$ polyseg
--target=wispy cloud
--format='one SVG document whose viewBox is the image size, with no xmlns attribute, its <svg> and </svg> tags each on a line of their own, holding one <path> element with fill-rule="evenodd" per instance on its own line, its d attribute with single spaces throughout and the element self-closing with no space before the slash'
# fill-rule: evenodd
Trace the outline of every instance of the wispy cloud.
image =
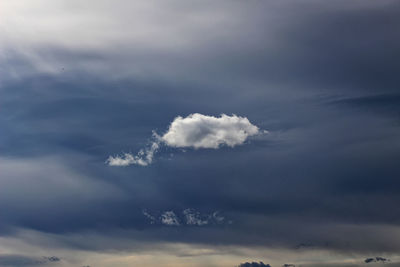
<svg viewBox="0 0 400 267">
<path fill-rule="evenodd" d="M 184 118 L 180 116 L 176 117 L 171 123 L 168 130 L 164 135 L 160 136 L 153 131 L 153 140 L 148 147 L 139 151 L 137 155 L 129 153 L 125 153 L 119 156 L 110 156 L 105 162 L 111 166 L 127 166 L 133 164 L 143 166 L 147 166 L 153 162 L 154 155 L 159 149 L 161 144 L 171 147 L 180 148 L 192 148 L 196 149 L 203 148 L 208 148 L 217 149 L 225 145 L 231 147 L 241 145 L 246 141 L 248 137 L 267 132 L 261 130 L 256 126 L 251 123 L 248 118 L 235 115 L 230 116 L 223 114 L 219 117 L 203 115 L 198 113 L 193 113 Z"/>
<path fill-rule="evenodd" d="M 150 220 L 150 224 L 154 224 L 156 219 L 155 218 L 155 217 L 151 215 L 151 214 L 146 211 L 148 210 L 143 210 L 142 212 L 144 216 Z"/>
<path fill-rule="evenodd" d="M 170 226 L 178 226 L 180 225 L 179 220 L 175 213 L 172 211 L 165 211 L 161 216 L 161 223 Z"/>
<path fill-rule="evenodd" d="M 185 215 L 186 224 L 191 225 L 195 225 L 202 226 L 208 224 L 209 222 L 208 218 L 204 219 L 204 217 L 203 219 L 199 212 L 197 212 L 192 209 L 186 209 L 183 211 L 184 217 Z"/>
<path fill-rule="evenodd" d="M 158 135 L 154 132 L 153 131 L 153 136 L 154 140 L 148 147 L 139 151 L 136 156 L 133 155 L 129 153 L 125 153 L 121 156 L 109 156 L 109 158 L 105 161 L 111 166 L 126 166 L 134 164 L 142 166 L 146 166 L 152 163 L 155 152 L 156 153 L 160 146 L 160 139 Z"/>
<path fill-rule="evenodd" d="M 170 210 L 166 211 L 162 211 L 160 216 L 153 215 L 146 210 L 142 211 L 143 215 L 150 221 L 150 224 L 160 224 L 170 226 L 178 226 L 182 225 L 193 226 L 219 225 L 225 223 L 232 224 L 232 221 L 226 221 L 219 211 L 215 211 L 211 213 L 202 213 L 192 208 L 188 208 L 181 211 L 182 212 L 177 212 Z"/>
</svg>

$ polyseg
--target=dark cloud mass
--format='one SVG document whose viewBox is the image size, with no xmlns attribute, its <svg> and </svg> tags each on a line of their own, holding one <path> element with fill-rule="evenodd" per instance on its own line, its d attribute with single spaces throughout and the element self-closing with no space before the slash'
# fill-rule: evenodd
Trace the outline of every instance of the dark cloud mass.
<svg viewBox="0 0 400 267">
<path fill-rule="evenodd" d="M 243 262 L 240 266 L 270 266 L 250 260 L 257 259 L 277 267 L 287 262 L 300 266 L 364 266 L 364 259 L 372 259 L 368 266 L 383 264 L 394 266 L 399 263 L 400 237 L 400 211 L 397 206 L 400 200 L 400 49 L 400 2 L 392 0 L 374 1 L 197 1 L 193 2 L 181 1 L 85 1 L 41 0 L 36 2 L 7 0 L 0 3 L 0 251 L 0 266 L 24 266 L 46 264 L 65 266 L 155 266 L 154 257 L 167 266 L 231 266 Z"/>
<path fill-rule="evenodd" d="M 363 261 L 366 263 L 382 262 L 384 263 L 387 262 L 390 262 L 390 260 L 382 257 L 376 257 L 374 258 L 368 258 Z"/>
<path fill-rule="evenodd" d="M 264 262 L 244 262 L 246 263 L 241 263 L 241 264 L 237 266 L 240 267 L 271 267 L 271 265 L 267 264 L 262 263 Z"/>
<path fill-rule="evenodd" d="M 0 254 L 0 266 L 8 267 L 27 266 L 45 266 L 47 265 L 56 263 L 60 261 L 61 260 L 57 257 L 53 256 L 48 257 L 42 256 L 44 257 L 35 257 L 23 255 L 11 254 L 10 255 Z"/>
</svg>

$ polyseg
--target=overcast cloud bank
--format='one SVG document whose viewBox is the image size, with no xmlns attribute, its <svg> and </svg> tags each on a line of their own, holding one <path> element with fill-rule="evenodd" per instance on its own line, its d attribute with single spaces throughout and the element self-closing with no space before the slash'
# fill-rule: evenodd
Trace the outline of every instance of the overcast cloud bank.
<svg viewBox="0 0 400 267">
<path fill-rule="evenodd" d="M 400 215 L 396 203 L 400 203 L 400 86 L 400 34 L 400 1 L 389 0 L 375 1 L 195 1 L 124 1 L 6 0 L 0 2 L 0 97 L 0 250 L 2 254 L 32 257 L 34 261 L 43 261 L 42 256 L 57 255 L 61 260 L 53 265 L 77 267 L 82 266 L 110 267 L 150 266 L 199 267 L 208 266 L 233 267 L 241 263 L 262 261 L 276 267 L 291 263 L 299 267 L 400 267 Z M 270 130 L 270 135 L 243 135 L 244 141 L 221 123 L 222 112 L 233 120 L 233 114 L 241 115 L 259 128 Z M 162 213 L 173 211 L 180 226 L 162 223 Z M 134 164 L 148 168 L 111 168 L 109 163 L 117 166 Z M 221 210 L 226 219 L 210 217 L 215 210 Z M 174 215 L 167 213 L 163 221 L 170 224 Z M 376 256 L 391 258 L 390 262 L 377 261 Z M 152 129 L 159 134 L 153 140 Z"/>
</svg>

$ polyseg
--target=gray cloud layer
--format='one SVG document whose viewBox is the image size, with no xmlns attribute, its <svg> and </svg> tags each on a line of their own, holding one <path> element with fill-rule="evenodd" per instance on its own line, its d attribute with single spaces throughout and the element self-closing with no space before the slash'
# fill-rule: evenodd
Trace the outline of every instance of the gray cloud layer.
<svg viewBox="0 0 400 267">
<path fill-rule="evenodd" d="M 58 257 L 53 256 L 47 257 L 43 256 L 43 257 L 28 256 L 24 255 L 20 255 L 10 254 L 11 255 L 4 254 L 0 254 L 0 266 L 5 267 L 9 267 L 30 266 L 57 266 L 54 264 L 56 264 L 61 261 Z"/>
<path fill-rule="evenodd" d="M 231 265 L 253 260 L 262 260 L 274 266 L 287 262 L 310 264 L 307 260 L 316 262 L 314 266 L 333 266 L 364 265 L 363 259 L 379 256 L 392 259 L 388 266 L 395 266 L 400 244 L 400 215 L 395 204 L 400 201 L 400 168 L 398 162 L 400 147 L 399 35 L 400 11 L 399 1 L 278 1 L 260 2 L 230 1 L 185 3 L 173 1 L 144 3 L 121 1 L 6 1 L 0 2 L 0 126 L 0 246 L 8 238 L 27 244 L 44 249 L 75 249 L 74 256 L 85 251 L 141 251 L 166 243 L 206 246 L 205 250 L 215 245 L 249 248 L 239 257 L 237 251 L 221 249 L 216 252 L 235 259 Z M 111 168 L 103 162 L 110 154 L 128 151 L 117 159 L 116 165 L 157 163 L 148 168 Z M 203 215 L 209 215 L 219 209 L 233 224 L 204 223 Z M 273 247 L 285 252 L 288 257 L 253 257 L 252 252 Z M 168 227 L 160 222 L 160 215 L 172 210 L 180 222 L 180 227 Z M 25 255 L 25 245 L 17 245 L 12 253 Z M 253 135 L 255 127 L 269 130 L 267 135 Z M 148 136 L 153 130 L 161 134 L 158 138 Z M 238 114 L 244 117 L 230 115 L 223 119 L 218 114 Z M 175 153 L 175 149 L 185 149 L 186 153 Z M 180 254 L 171 248 L 167 253 Z"/>
</svg>

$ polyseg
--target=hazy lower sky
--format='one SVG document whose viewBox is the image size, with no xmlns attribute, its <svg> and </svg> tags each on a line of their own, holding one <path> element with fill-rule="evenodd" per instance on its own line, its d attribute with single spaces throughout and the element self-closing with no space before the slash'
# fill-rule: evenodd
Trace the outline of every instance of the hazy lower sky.
<svg viewBox="0 0 400 267">
<path fill-rule="evenodd" d="M 395 0 L 281 1 L 208 1 L 2 0 L 0 4 L 0 266 L 121 267 L 125 266 L 222 267 L 302 266 L 313 267 L 400 266 L 400 40 L 400 2 Z"/>
</svg>

